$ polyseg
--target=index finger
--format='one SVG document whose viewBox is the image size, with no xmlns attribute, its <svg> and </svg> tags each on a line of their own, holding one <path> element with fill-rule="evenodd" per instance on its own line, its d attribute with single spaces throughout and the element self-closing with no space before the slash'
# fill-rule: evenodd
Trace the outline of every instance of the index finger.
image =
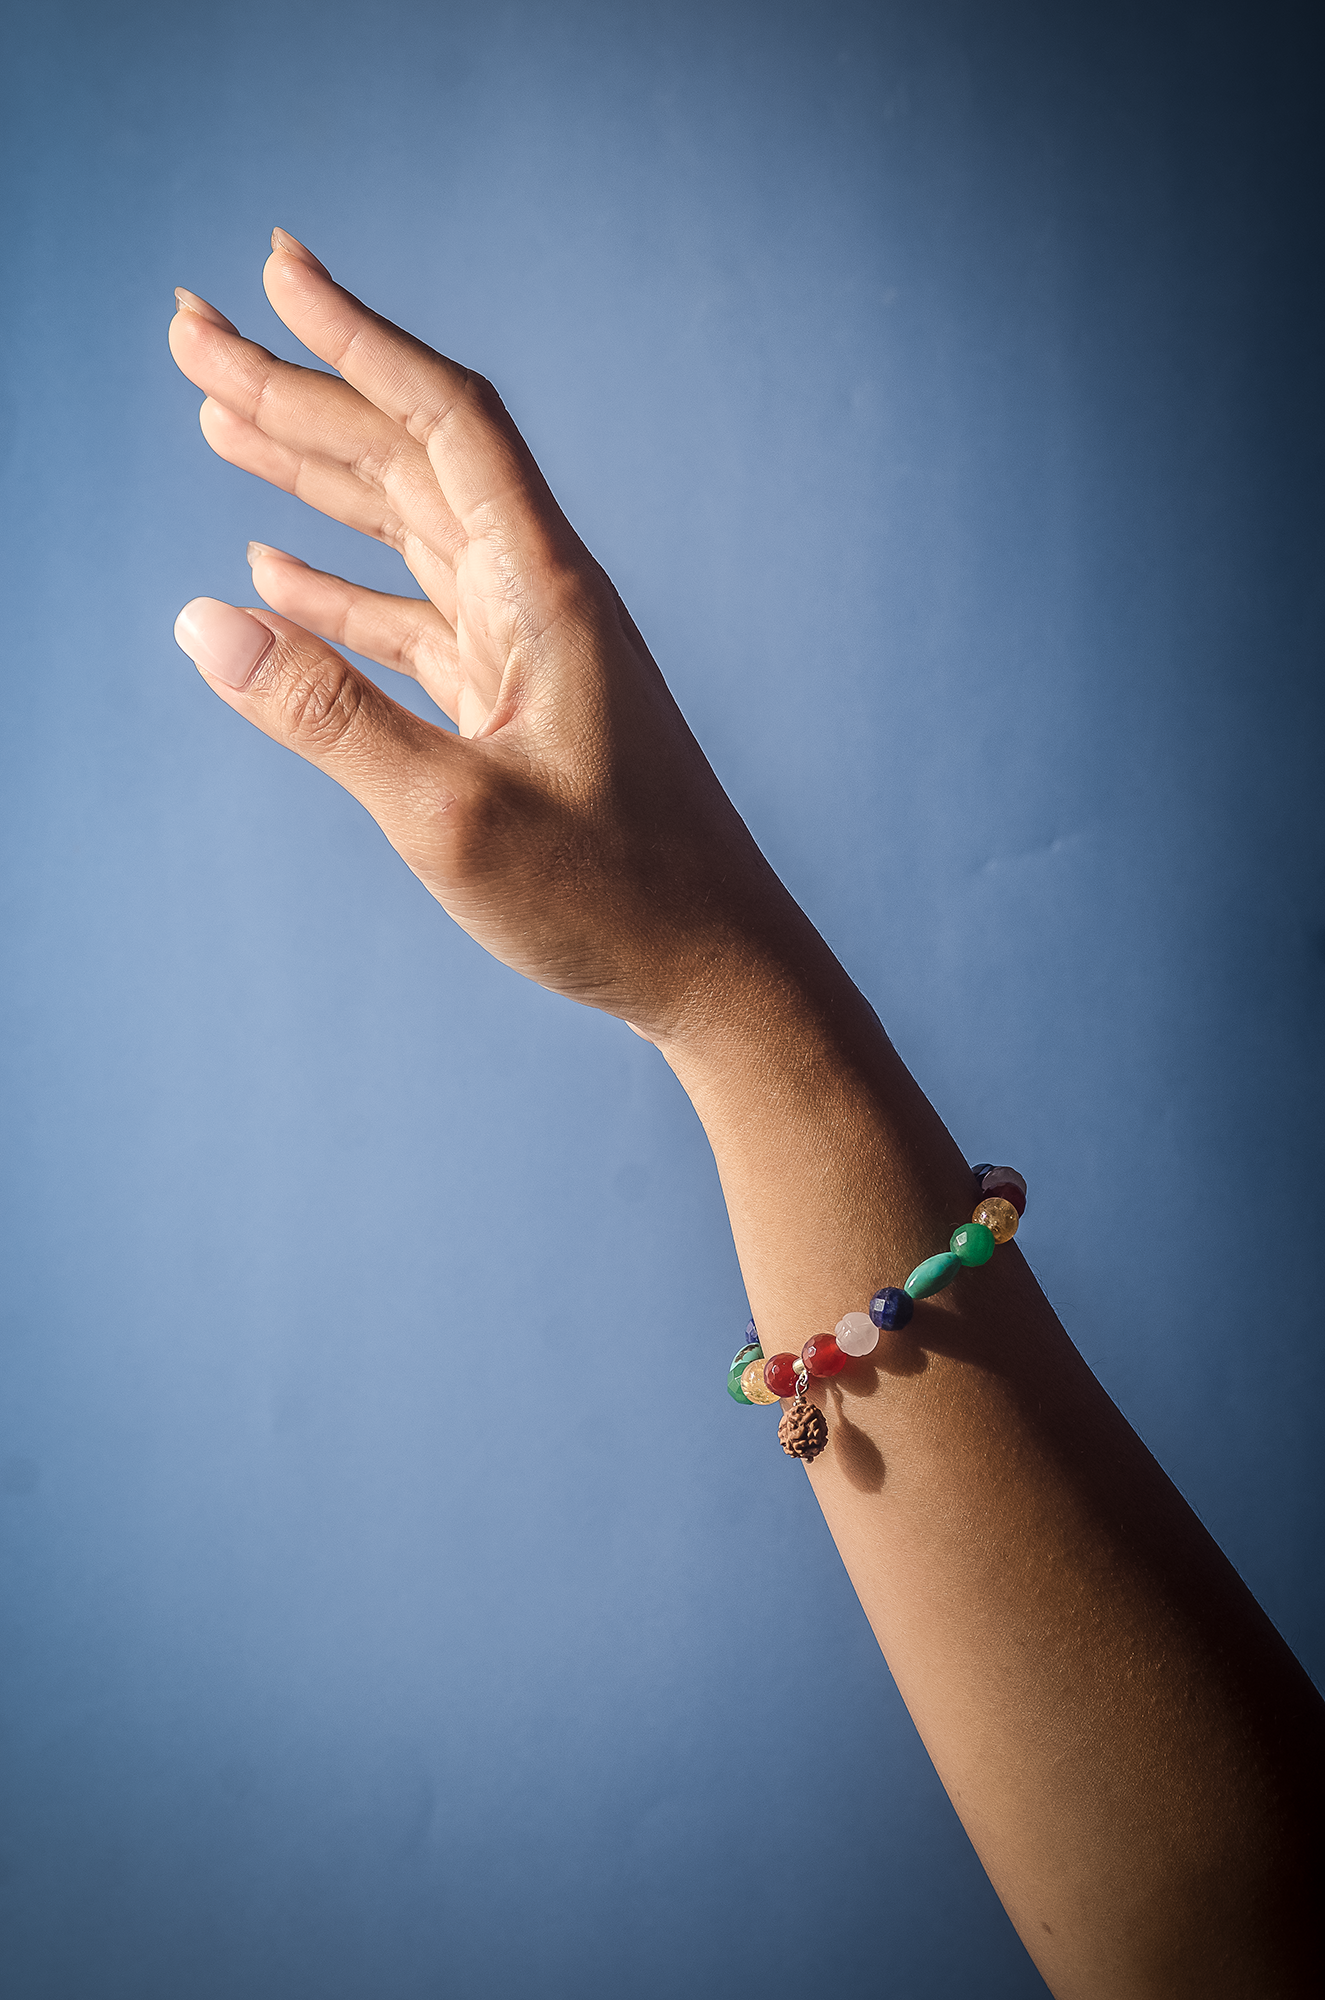
<svg viewBox="0 0 1325 2000">
<path fill-rule="evenodd" d="M 447 502 L 468 535 L 477 537 L 500 525 L 519 532 L 567 532 L 567 525 L 530 451 L 490 383 L 377 315 L 337 283 L 311 253 L 284 231 L 274 230 L 272 253 L 264 269 L 264 287 L 276 312 L 300 341 L 425 447 Z"/>
</svg>

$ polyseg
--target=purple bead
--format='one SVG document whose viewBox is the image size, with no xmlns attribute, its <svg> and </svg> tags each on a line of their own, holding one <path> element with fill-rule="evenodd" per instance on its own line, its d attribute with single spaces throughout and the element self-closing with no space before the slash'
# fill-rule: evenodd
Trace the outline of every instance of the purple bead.
<svg viewBox="0 0 1325 2000">
<path fill-rule="evenodd" d="M 991 1167 L 981 1180 L 981 1194 L 987 1197 L 996 1196 L 1010 1201 L 1020 1216 L 1024 1215 L 1027 1202 L 1027 1185 L 1025 1179 L 1017 1170 L 1001 1166 Z"/>
<path fill-rule="evenodd" d="M 876 1293 L 869 1303 L 868 1311 L 870 1319 L 879 1327 L 886 1330 L 900 1330 L 912 1319 L 914 1307 L 912 1298 L 902 1289 L 888 1286 Z"/>
</svg>

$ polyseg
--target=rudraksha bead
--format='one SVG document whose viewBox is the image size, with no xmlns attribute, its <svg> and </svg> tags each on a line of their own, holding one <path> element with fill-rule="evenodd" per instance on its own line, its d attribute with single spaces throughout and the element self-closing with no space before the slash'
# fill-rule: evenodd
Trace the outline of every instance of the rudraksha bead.
<svg viewBox="0 0 1325 2000">
<path fill-rule="evenodd" d="M 786 1454 L 809 1462 L 819 1455 L 826 1445 L 828 1436 L 827 1424 L 822 1412 L 813 1403 L 797 1401 L 784 1414 L 779 1425 L 779 1437 Z"/>
</svg>

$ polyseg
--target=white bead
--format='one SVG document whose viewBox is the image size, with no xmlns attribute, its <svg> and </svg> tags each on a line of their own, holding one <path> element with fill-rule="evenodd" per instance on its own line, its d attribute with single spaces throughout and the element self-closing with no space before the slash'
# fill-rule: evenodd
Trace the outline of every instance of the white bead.
<svg viewBox="0 0 1325 2000">
<path fill-rule="evenodd" d="M 838 1347 L 845 1353 L 854 1357 L 861 1357 L 870 1354 L 878 1344 L 879 1330 L 866 1312 L 850 1312 L 841 1319 L 833 1331 Z"/>
</svg>

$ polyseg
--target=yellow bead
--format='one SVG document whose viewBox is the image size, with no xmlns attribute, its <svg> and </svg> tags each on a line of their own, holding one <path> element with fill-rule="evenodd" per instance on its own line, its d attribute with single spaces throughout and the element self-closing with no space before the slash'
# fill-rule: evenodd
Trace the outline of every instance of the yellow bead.
<svg viewBox="0 0 1325 2000">
<path fill-rule="evenodd" d="M 765 1361 L 761 1358 L 748 1364 L 741 1377 L 741 1390 L 750 1403 L 764 1405 L 776 1402 L 780 1399 L 767 1386 L 764 1380 Z"/>
<path fill-rule="evenodd" d="M 996 1243 L 1002 1244 L 1011 1240 L 1016 1234 L 1020 1218 L 1014 1204 L 1000 1197 L 992 1196 L 982 1200 L 973 1214 L 972 1221 L 988 1228 L 994 1236 Z"/>
</svg>

